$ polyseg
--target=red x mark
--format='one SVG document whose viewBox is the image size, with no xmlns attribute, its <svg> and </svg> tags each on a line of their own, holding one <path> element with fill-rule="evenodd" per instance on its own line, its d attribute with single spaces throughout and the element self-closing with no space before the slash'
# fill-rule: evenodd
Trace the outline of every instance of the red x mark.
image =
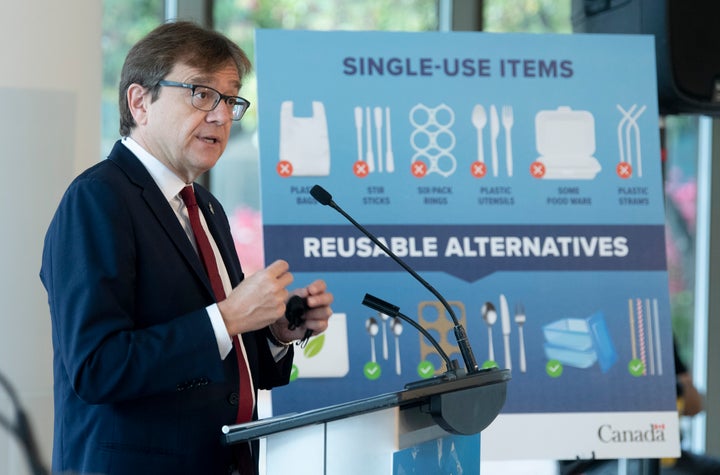
<svg viewBox="0 0 720 475">
<path fill-rule="evenodd" d="M 530 171 L 531 175 L 535 178 L 543 178 L 546 173 L 546 168 L 545 166 L 542 162 L 536 161 L 532 163 L 530 167 Z"/>
<path fill-rule="evenodd" d="M 279 161 L 276 167 L 276 170 L 279 175 L 284 178 L 288 177 L 292 175 L 293 169 L 292 164 L 288 161 Z"/>
<path fill-rule="evenodd" d="M 476 161 L 471 164 L 471 174 L 476 178 L 482 178 L 486 175 L 487 171 L 487 167 L 485 163 L 480 161 Z"/>
<path fill-rule="evenodd" d="M 353 172 L 357 177 L 362 178 L 366 177 L 367 176 L 369 172 L 369 168 L 366 162 L 358 160 L 354 163 L 353 168 Z"/>
<path fill-rule="evenodd" d="M 620 162 L 616 167 L 616 172 L 619 177 L 625 179 L 630 178 L 632 175 L 632 166 L 628 163 L 624 162 Z"/>
<path fill-rule="evenodd" d="M 416 161 L 411 164 L 411 173 L 417 178 L 423 178 L 427 173 L 427 166 L 424 162 L 418 161 Z"/>
</svg>

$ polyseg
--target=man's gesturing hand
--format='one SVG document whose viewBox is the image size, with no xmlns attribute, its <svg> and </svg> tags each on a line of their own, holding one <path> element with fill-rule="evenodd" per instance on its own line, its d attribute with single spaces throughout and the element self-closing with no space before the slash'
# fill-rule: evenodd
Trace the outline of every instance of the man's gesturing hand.
<svg viewBox="0 0 720 475">
<path fill-rule="evenodd" d="M 307 330 L 311 331 L 313 336 L 325 331 L 328 326 L 328 321 L 332 313 L 331 305 L 334 298 L 332 293 L 328 292 L 326 283 L 322 280 L 316 280 L 306 287 L 294 290 L 292 293 L 306 299 L 308 308 L 304 315 L 305 320 L 304 324 L 292 330 L 288 328 L 288 321 L 284 318 L 280 319 L 272 325 L 273 334 L 282 341 L 287 342 L 294 340 L 298 340 L 304 337 Z"/>
<path fill-rule="evenodd" d="M 289 296 L 287 288 L 293 281 L 293 277 L 289 270 L 289 264 L 283 260 L 277 260 L 264 269 L 255 273 L 247 278 L 231 291 L 227 298 L 217 304 L 230 336 L 264 328 L 284 316 L 286 302 Z"/>
</svg>

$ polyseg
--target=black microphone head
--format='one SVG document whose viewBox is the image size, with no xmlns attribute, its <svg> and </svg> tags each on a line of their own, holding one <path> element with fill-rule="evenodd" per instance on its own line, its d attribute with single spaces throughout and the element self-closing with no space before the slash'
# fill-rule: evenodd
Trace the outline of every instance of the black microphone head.
<svg viewBox="0 0 720 475">
<path fill-rule="evenodd" d="M 322 187 L 316 184 L 311 188 L 310 193 L 314 199 L 316 199 L 320 204 L 325 205 L 329 205 L 332 201 L 332 195 Z"/>
</svg>

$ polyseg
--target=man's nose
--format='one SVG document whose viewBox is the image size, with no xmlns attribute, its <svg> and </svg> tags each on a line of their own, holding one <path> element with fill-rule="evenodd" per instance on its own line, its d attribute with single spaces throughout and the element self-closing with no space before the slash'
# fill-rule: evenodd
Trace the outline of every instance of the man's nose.
<svg viewBox="0 0 720 475">
<path fill-rule="evenodd" d="M 208 112 L 208 120 L 216 122 L 223 124 L 229 121 L 232 121 L 233 113 L 233 106 L 229 104 L 226 100 L 220 100 L 216 107 L 211 111 Z"/>
</svg>

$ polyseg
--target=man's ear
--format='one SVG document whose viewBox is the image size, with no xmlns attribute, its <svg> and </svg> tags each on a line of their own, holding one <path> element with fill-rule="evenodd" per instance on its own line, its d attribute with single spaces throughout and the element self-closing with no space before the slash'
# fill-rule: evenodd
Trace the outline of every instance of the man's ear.
<svg viewBox="0 0 720 475">
<path fill-rule="evenodd" d="M 137 125 L 144 125 L 146 122 L 148 114 L 148 107 L 151 101 L 150 91 L 141 85 L 134 83 L 129 86 L 127 93 L 127 100 L 130 111 Z"/>
</svg>

